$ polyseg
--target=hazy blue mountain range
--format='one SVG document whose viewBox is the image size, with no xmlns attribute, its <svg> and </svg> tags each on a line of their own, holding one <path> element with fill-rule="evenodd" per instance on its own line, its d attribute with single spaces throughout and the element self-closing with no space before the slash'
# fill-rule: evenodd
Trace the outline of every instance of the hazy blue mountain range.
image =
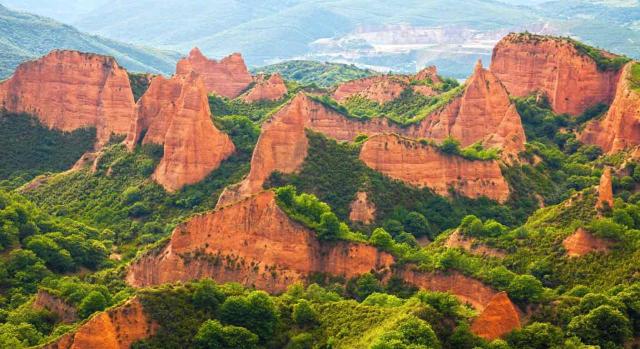
<svg viewBox="0 0 640 349">
<path fill-rule="evenodd" d="M 509 32 L 526 30 L 546 34 L 569 35 L 593 45 L 640 58 L 640 6 L 637 0 L 564 0 L 560 1 L 484 0 L 455 1 L 451 0 L 391 0 L 289 0 L 275 1 L 253 0 L 163 0 L 113 0 L 64 1 L 60 0 L 3 0 L 6 5 L 55 18 L 76 26 L 81 30 L 116 40 L 183 52 L 197 45 L 206 55 L 219 58 L 233 52 L 242 52 L 249 65 L 254 67 L 292 59 L 342 62 L 383 70 L 415 71 L 428 64 L 437 64 L 443 74 L 465 78 L 476 59 L 481 58 L 488 63 L 491 49 L 498 39 Z"/>
<path fill-rule="evenodd" d="M 125 43 L 102 37 L 83 33 L 71 26 L 57 22 L 51 19 L 22 12 L 11 11 L 0 4 L 0 79 L 9 76 L 18 64 L 24 61 L 39 57 L 54 49 L 72 49 L 110 55 L 116 57 L 119 63 L 131 71 L 138 71 L 170 74 L 174 71 L 175 63 L 180 54 L 171 51 L 148 48 Z"/>
</svg>

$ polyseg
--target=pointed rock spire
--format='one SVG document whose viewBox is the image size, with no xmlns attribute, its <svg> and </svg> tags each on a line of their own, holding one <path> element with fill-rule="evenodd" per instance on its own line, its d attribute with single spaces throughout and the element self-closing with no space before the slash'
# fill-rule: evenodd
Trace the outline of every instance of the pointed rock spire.
<svg viewBox="0 0 640 349">
<path fill-rule="evenodd" d="M 598 201 L 596 207 L 598 209 L 602 209 L 606 207 L 613 208 L 614 204 L 613 196 L 611 171 L 611 167 L 606 167 L 603 172 L 600 181 L 598 188 Z"/>
</svg>

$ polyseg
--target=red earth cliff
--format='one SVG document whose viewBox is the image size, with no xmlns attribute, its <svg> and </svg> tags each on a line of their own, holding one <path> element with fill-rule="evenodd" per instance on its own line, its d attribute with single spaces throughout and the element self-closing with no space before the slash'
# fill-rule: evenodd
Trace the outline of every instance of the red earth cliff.
<svg viewBox="0 0 640 349">
<path fill-rule="evenodd" d="M 522 97 L 538 92 L 543 92 L 548 98 L 555 113 L 568 113 L 572 115 L 578 115 L 584 112 L 588 108 L 600 103 L 608 104 L 612 101 L 619 72 L 614 70 L 604 71 L 600 70 L 594 60 L 585 54 L 581 54 L 572 42 L 566 39 L 541 36 L 530 34 L 509 34 L 495 46 L 492 57 L 491 70 L 503 83 L 511 95 Z M 610 55 L 604 51 L 603 55 Z"/>
<path fill-rule="evenodd" d="M 634 85 L 640 84 L 632 81 L 632 69 L 639 63 L 633 62 L 627 64 L 623 70 L 617 86 L 615 97 L 605 117 L 601 119 L 594 120 L 590 122 L 579 136 L 580 140 L 585 143 L 599 145 L 606 153 L 612 153 L 639 145 L 640 143 L 640 89 Z"/>
<path fill-rule="evenodd" d="M 384 134 L 371 137 L 363 144 L 360 154 L 360 159 L 369 167 L 390 177 L 418 187 L 428 187 L 440 195 L 449 195 L 449 189 L 453 188 L 457 193 L 472 198 L 484 196 L 500 202 L 505 202 L 509 196 L 509 187 L 501 172 L 498 162 L 494 160 L 488 161 L 468 160 L 459 156 L 444 154 L 434 146 L 425 144 L 393 134 Z"/>
<path fill-rule="evenodd" d="M 126 303 L 122 305 L 97 314 L 92 317 L 74 331 L 66 334 L 59 338 L 54 342 L 44 346 L 43 349 L 85 349 L 89 348 L 112 349 L 129 349 L 134 342 L 150 337 L 156 332 L 158 327 L 145 313 L 142 304 L 137 298 L 133 298 Z"/>
<path fill-rule="evenodd" d="M 0 83 L 0 108 L 19 113 L 24 112 L 37 116 L 42 123 L 50 128 L 66 131 L 95 126 L 97 133 L 96 147 L 100 147 L 108 142 L 112 134 L 127 134 L 134 119 L 134 100 L 127 72 L 118 66 L 114 58 L 100 55 L 70 51 L 56 50 L 39 59 L 21 64 L 10 79 Z"/>
<path fill-rule="evenodd" d="M 493 297 L 484 310 L 473 322 L 471 327 L 471 331 L 478 336 L 488 340 L 493 340 L 499 338 L 515 329 L 520 328 L 520 316 L 518 311 L 505 292 L 500 292 Z"/>
<path fill-rule="evenodd" d="M 253 78 L 249 72 L 242 57 L 239 53 L 235 53 L 219 61 L 211 60 L 204 56 L 198 48 L 193 48 L 187 57 L 178 62 L 176 74 L 185 74 L 193 70 L 203 77 L 207 93 L 212 93 L 229 98 L 236 98 L 252 83 Z"/>
<path fill-rule="evenodd" d="M 350 205 L 350 212 L 349 217 L 350 221 L 355 222 L 366 224 L 371 224 L 375 219 L 376 207 L 368 198 L 367 192 L 361 191 L 356 193 L 356 197 Z"/>
<path fill-rule="evenodd" d="M 185 185 L 197 183 L 203 179 L 212 171 L 218 168 L 221 162 L 230 156 L 236 150 L 229 136 L 217 129 L 212 122 L 207 95 L 202 79 L 194 71 L 186 74 L 178 74 L 169 79 L 159 76 L 153 79 L 149 88 L 137 103 L 137 122 L 127 141 L 130 144 L 136 144 L 139 138 L 144 134 L 143 144 L 153 143 L 163 145 L 164 149 L 163 156 L 153 175 L 154 179 L 168 191 L 177 191 Z"/>
<path fill-rule="evenodd" d="M 484 256 L 489 256 L 501 258 L 505 256 L 505 252 L 501 250 L 490 247 L 480 242 L 475 238 L 466 236 L 459 231 L 461 230 L 455 230 L 449 237 L 445 242 L 445 246 L 451 248 L 459 248 L 469 252 L 473 254 Z"/>
<path fill-rule="evenodd" d="M 606 205 L 610 208 L 614 208 L 613 192 L 612 187 L 611 168 L 607 166 L 603 171 L 598 188 L 598 200 L 595 208 L 602 209 Z"/>
<path fill-rule="evenodd" d="M 209 277 L 219 282 L 239 282 L 247 286 L 252 286 L 272 292 L 282 292 L 292 283 L 305 280 L 309 274 L 317 272 L 350 278 L 367 272 L 388 270 L 394 258 L 370 245 L 342 241 L 319 243 L 314 232 L 292 220 L 278 207 L 273 191 L 265 191 L 230 206 L 197 216 L 175 229 L 168 245 L 160 250 L 145 255 L 130 266 L 126 278 L 129 284 L 137 287 Z"/>
<path fill-rule="evenodd" d="M 57 315 L 59 319 L 62 323 L 72 323 L 78 320 L 76 309 L 71 305 L 60 298 L 44 290 L 38 290 L 34 301 L 32 305 L 34 309 L 47 310 Z"/>
<path fill-rule="evenodd" d="M 563 240 L 562 244 L 566 251 L 568 256 L 573 257 L 579 257 L 594 252 L 608 252 L 610 243 L 607 241 L 594 236 L 582 228 L 578 228 L 575 232 Z"/>
<path fill-rule="evenodd" d="M 282 99 L 286 95 L 288 91 L 284 81 L 278 72 L 271 75 L 267 80 L 264 75 L 258 75 L 255 79 L 255 85 L 247 92 L 240 97 L 247 103 L 252 103 L 262 101 L 274 101 Z"/>
<path fill-rule="evenodd" d="M 515 159 L 520 151 L 524 151 L 526 139 L 519 115 L 514 104 L 510 101 L 508 93 L 498 78 L 488 70 L 484 70 L 479 60 L 474 70 L 461 97 L 457 98 L 442 110 L 429 116 L 421 123 L 411 129 L 409 135 L 416 138 L 424 137 L 442 141 L 449 136 L 456 138 L 465 147 L 480 141 L 487 148 L 496 147 L 502 149 L 504 159 Z"/>
</svg>

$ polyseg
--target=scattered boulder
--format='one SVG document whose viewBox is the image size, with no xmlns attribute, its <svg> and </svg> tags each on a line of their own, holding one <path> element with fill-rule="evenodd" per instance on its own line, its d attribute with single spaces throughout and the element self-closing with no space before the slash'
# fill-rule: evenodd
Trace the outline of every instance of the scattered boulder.
<svg viewBox="0 0 640 349">
<path fill-rule="evenodd" d="M 126 135 L 130 129 L 135 115 L 134 100 L 127 72 L 119 66 L 114 58 L 100 55 L 66 50 L 56 50 L 39 59 L 23 63 L 16 70 L 12 77 L 0 83 L 0 109 L 5 109 L 10 112 L 31 114 L 39 118 L 42 123 L 50 128 L 66 131 L 92 127 L 96 128 L 97 136 L 96 147 L 99 148 L 107 143 L 113 134 Z"/>
<path fill-rule="evenodd" d="M 575 43 L 567 39 L 524 33 L 512 33 L 503 38 L 495 47 L 492 55 L 491 70 L 503 83 L 512 96 L 522 97 L 535 93 L 542 93 L 548 97 L 552 107 L 556 113 L 567 113 L 573 115 L 579 115 L 589 108 L 600 103 L 608 104 L 612 101 L 619 72 L 615 70 L 601 70 L 594 59 L 578 50 Z M 612 54 L 602 51 L 602 55 L 612 57 Z"/>
<path fill-rule="evenodd" d="M 367 166 L 392 178 L 400 180 L 410 185 L 418 187 L 428 187 L 439 195 L 448 196 L 451 188 L 461 195 L 473 198 L 484 196 L 503 203 L 508 199 L 510 192 L 509 187 L 501 172 L 498 162 L 494 160 L 488 161 L 468 160 L 456 155 L 445 154 L 434 146 L 409 139 L 393 134 L 383 134 L 370 137 L 363 145 L 359 157 Z"/>
<path fill-rule="evenodd" d="M 487 340 L 493 340 L 499 338 L 512 331 L 521 327 L 519 313 L 516 307 L 509 298 L 506 292 L 500 292 L 493 297 L 478 317 L 474 319 L 471 326 L 471 330 L 474 334 Z"/>
</svg>

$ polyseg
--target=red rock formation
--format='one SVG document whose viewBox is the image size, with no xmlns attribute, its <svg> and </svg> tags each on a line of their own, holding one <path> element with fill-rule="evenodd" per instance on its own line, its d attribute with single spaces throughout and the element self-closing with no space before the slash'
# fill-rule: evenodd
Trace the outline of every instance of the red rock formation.
<svg viewBox="0 0 640 349">
<path fill-rule="evenodd" d="M 260 101 L 274 101 L 282 99 L 286 95 L 288 91 L 284 81 L 280 75 L 277 73 L 271 75 L 267 80 L 264 75 L 258 75 L 255 79 L 255 84 L 251 89 L 241 96 L 241 97 L 245 102 L 252 103 Z"/>
<path fill-rule="evenodd" d="M 610 208 L 614 207 L 613 193 L 612 188 L 611 167 L 606 167 L 603 172 L 600 181 L 598 188 L 598 200 L 595 208 L 601 209 L 605 207 L 605 203 Z"/>
<path fill-rule="evenodd" d="M 411 135 L 417 138 L 423 137 L 442 140 L 449 136 L 453 136 L 465 147 L 479 141 L 487 148 L 497 147 L 503 150 L 503 158 L 515 158 L 519 152 L 523 151 L 526 140 L 520 117 L 515 107 L 511 102 L 506 90 L 498 78 L 488 70 L 484 70 L 480 61 L 476 65 L 472 76 L 467 82 L 467 86 L 462 96 L 456 99 L 441 111 L 431 115 L 411 131 Z"/>
<path fill-rule="evenodd" d="M 424 68 L 415 75 L 414 79 L 420 81 L 426 81 L 424 80 L 430 81 L 435 84 L 437 84 L 442 83 L 442 79 L 438 76 L 437 69 L 435 66 L 429 66 L 425 68 Z"/>
<path fill-rule="evenodd" d="M 433 146 L 424 144 L 392 134 L 384 134 L 371 137 L 363 144 L 359 158 L 369 167 L 390 177 L 418 187 L 428 187 L 440 195 L 448 195 L 450 187 L 462 195 L 473 198 L 484 196 L 500 202 L 505 202 L 509 195 L 509 187 L 501 172 L 497 161 L 474 161 L 465 159 L 461 157 L 444 154 Z"/>
<path fill-rule="evenodd" d="M 488 340 L 493 340 L 501 337 L 515 329 L 520 328 L 520 316 L 518 311 L 505 292 L 500 292 L 493 297 L 484 310 L 473 322 L 471 327 L 471 331 L 478 336 Z"/>
<path fill-rule="evenodd" d="M 408 76 L 396 75 L 381 75 L 349 81 L 339 85 L 332 96 L 339 102 L 343 102 L 349 98 L 357 95 L 377 102 L 381 104 L 397 99 L 400 95 L 409 85 L 410 80 Z"/>
<path fill-rule="evenodd" d="M 416 270 L 411 266 L 399 271 L 399 276 L 406 282 L 425 290 L 444 292 L 449 292 L 456 296 L 461 302 L 470 304 L 479 311 L 483 311 L 488 303 L 498 293 L 494 289 L 484 284 L 478 280 L 464 275 L 458 272 L 438 273 L 424 273 Z"/>
<path fill-rule="evenodd" d="M 118 66 L 117 62 L 111 57 L 72 51 L 54 51 L 39 59 L 21 64 L 10 79 L 0 83 L 0 107 L 12 112 L 24 112 L 37 116 L 43 124 L 51 128 L 67 131 L 88 127 L 95 127 L 97 131 L 97 147 L 106 144 L 112 134 L 127 134 L 134 119 L 134 99 L 126 71 Z"/>
<path fill-rule="evenodd" d="M 219 282 L 239 282 L 248 286 L 254 286 L 272 292 L 282 292 L 293 282 L 303 280 L 311 273 L 318 272 L 351 277 L 375 270 L 380 271 L 388 269 L 393 262 L 392 256 L 369 245 L 341 241 L 330 243 L 320 243 L 313 232 L 292 220 L 276 205 L 274 192 L 266 191 L 230 206 L 197 216 L 175 229 L 168 245 L 161 250 L 144 256 L 131 265 L 126 278 L 129 284 L 137 287 L 209 277 Z"/>
<path fill-rule="evenodd" d="M 57 339 L 53 342 L 45 345 L 43 349 L 85 349 L 89 348 L 112 349 L 128 349 L 135 342 L 150 337 L 157 331 L 158 325 L 149 318 L 145 313 L 142 305 L 136 297 L 122 305 L 97 314 L 92 317 L 73 332 L 68 333 Z"/>
<path fill-rule="evenodd" d="M 607 241 L 594 236 L 582 228 L 578 228 L 575 232 L 563 240 L 562 244 L 567 252 L 567 255 L 571 257 L 579 257 L 594 252 L 607 252 L 609 249 L 610 243 Z"/>
<path fill-rule="evenodd" d="M 229 98 L 236 98 L 250 85 L 253 79 L 246 66 L 242 57 L 239 53 L 235 53 L 219 61 L 207 59 L 198 48 L 193 48 L 188 57 L 184 58 L 178 62 L 177 69 L 177 74 L 183 74 L 194 71 L 201 75 L 204 81 L 207 92 L 212 93 Z"/>
<path fill-rule="evenodd" d="M 148 90 L 137 103 L 137 122 L 127 141 L 130 146 L 137 143 L 139 138 L 144 134 L 143 144 L 153 143 L 164 145 L 164 154 L 153 175 L 154 179 L 168 191 L 178 190 L 185 185 L 199 182 L 211 172 L 219 167 L 220 163 L 234 152 L 235 148 L 229 136 L 217 129 L 213 124 L 206 91 L 203 82 L 195 72 L 184 74 L 178 74 L 170 79 L 159 76 L 154 78 Z"/>
<path fill-rule="evenodd" d="M 618 151 L 636 146 L 640 144 L 640 89 L 632 87 L 631 74 L 632 69 L 637 63 L 633 62 L 627 64 L 623 70 L 617 86 L 615 97 L 605 117 L 601 119 L 591 121 L 579 136 L 580 140 L 585 143 L 599 145 L 606 153 L 614 153 Z"/>
<path fill-rule="evenodd" d="M 72 323 L 78 320 L 76 308 L 59 298 L 44 290 L 38 290 L 34 301 L 32 305 L 34 309 L 43 310 L 47 310 L 57 315 L 59 319 L 62 323 Z"/>
<path fill-rule="evenodd" d="M 489 256 L 501 258 L 505 256 L 505 252 L 501 250 L 489 247 L 482 243 L 477 241 L 475 238 L 471 237 L 464 236 L 459 230 L 455 230 L 449 237 L 445 242 L 445 246 L 451 248 L 460 248 L 469 252 L 473 254 L 484 256 Z"/>
<path fill-rule="evenodd" d="M 389 125 L 385 119 L 377 118 L 370 122 L 361 121 L 350 119 L 328 108 L 304 94 L 300 93 L 279 111 L 263 124 L 260 136 L 252 157 L 250 173 L 244 181 L 234 186 L 226 188 L 218 202 L 218 207 L 224 206 L 247 197 L 260 191 L 266 179 L 275 171 L 286 173 L 293 173 L 299 169 L 307 155 L 308 145 L 305 129 L 308 128 L 339 140 L 352 140 L 359 134 L 375 134 L 383 130 L 399 130 L 399 128 Z"/>
<path fill-rule="evenodd" d="M 361 191 L 356 194 L 356 198 L 354 200 L 350 205 L 350 210 L 349 219 L 353 222 L 359 222 L 365 224 L 371 224 L 375 220 L 375 216 L 376 208 L 374 204 L 368 200 L 367 192 Z"/>
<path fill-rule="evenodd" d="M 536 92 L 541 92 L 547 95 L 555 112 L 576 115 L 583 113 L 586 109 L 599 103 L 611 103 L 615 90 L 615 85 L 619 75 L 617 71 L 601 71 L 594 60 L 588 56 L 579 52 L 573 43 L 566 39 L 547 37 L 530 34 L 510 34 L 501 40 L 496 46 L 493 51 L 491 70 L 504 84 L 511 95 L 516 96 L 526 96 Z"/>
</svg>

